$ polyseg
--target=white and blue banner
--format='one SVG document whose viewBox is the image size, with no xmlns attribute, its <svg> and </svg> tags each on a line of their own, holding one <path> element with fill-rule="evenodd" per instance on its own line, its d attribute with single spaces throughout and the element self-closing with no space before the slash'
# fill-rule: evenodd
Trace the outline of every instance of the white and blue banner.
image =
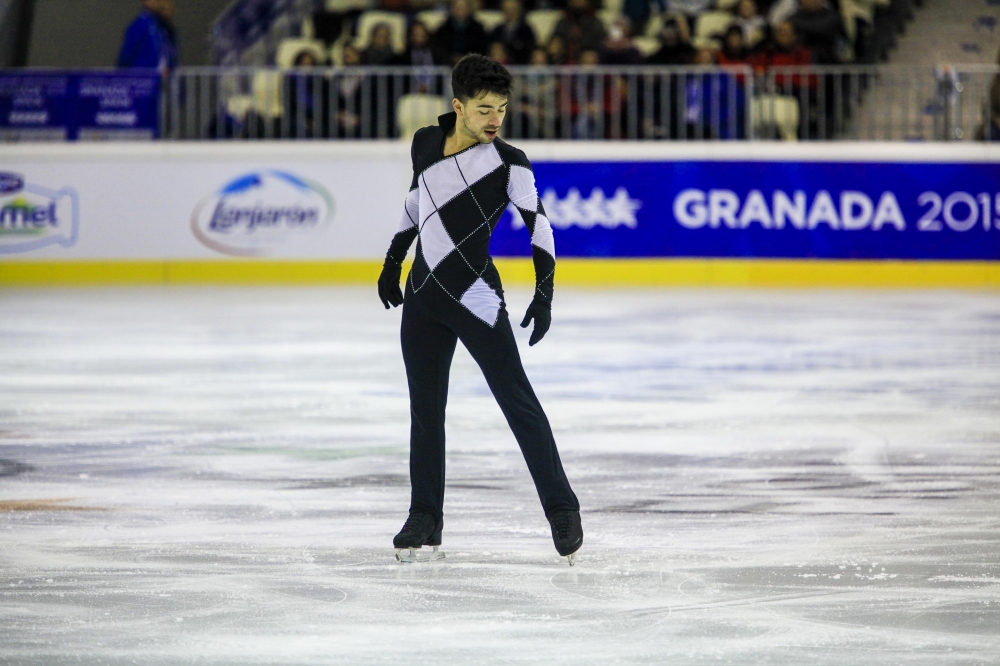
<svg viewBox="0 0 1000 666">
<path fill-rule="evenodd" d="M 622 144 L 601 142 L 521 143 L 533 164 L 539 191 L 554 232 L 557 257 L 628 258 L 655 257 L 953 260 L 1000 260 L 1000 149 L 984 145 L 831 144 L 788 146 L 769 144 Z M 185 259 L 382 260 L 395 232 L 412 175 L 409 146 L 401 142 L 343 142 L 66 143 L 8 145 L 0 153 L 0 261 Z M 530 256 L 529 233 L 507 213 L 498 221 L 491 245 L 494 256 Z"/>
<path fill-rule="evenodd" d="M 679 161 L 535 161 L 534 168 L 538 188 L 554 231 L 558 257 L 686 257 L 870 259 L 1000 260 L 1000 163 L 992 162 L 732 161 L 695 159 Z M 527 230 L 508 214 L 498 224 L 491 246 L 496 256 L 530 255 Z"/>
</svg>

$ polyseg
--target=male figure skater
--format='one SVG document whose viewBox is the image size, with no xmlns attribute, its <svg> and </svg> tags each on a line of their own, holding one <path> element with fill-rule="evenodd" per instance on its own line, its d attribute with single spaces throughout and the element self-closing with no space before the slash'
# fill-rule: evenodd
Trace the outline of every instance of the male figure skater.
<svg viewBox="0 0 1000 666">
<path fill-rule="evenodd" d="M 445 412 L 450 368 L 457 340 L 461 340 L 480 367 L 519 444 L 551 528 L 556 550 L 572 564 L 583 538 L 578 501 L 564 473 L 549 424 L 523 369 L 505 306 L 499 275 L 489 254 L 490 235 L 501 215 L 512 202 L 530 232 L 537 287 L 521 326 L 535 322 L 529 345 L 538 343 L 550 327 L 555 263 L 553 236 L 534 183 L 532 168 L 524 153 L 497 138 L 512 88 L 512 77 L 502 65 L 479 55 L 468 55 L 457 63 L 452 76 L 454 112 L 439 117 L 439 125 L 423 128 L 414 135 L 411 152 L 414 175 L 398 231 L 392 240 L 378 284 L 379 295 L 386 308 L 403 304 L 401 339 L 411 405 L 410 473 L 411 501 L 408 518 L 394 541 L 398 561 L 416 561 L 416 550 L 425 545 L 434 547 L 433 559 L 444 556 L 436 549 L 441 543 L 445 478 Z M 417 250 L 403 296 L 399 287 L 402 261 L 415 237 Z"/>
</svg>

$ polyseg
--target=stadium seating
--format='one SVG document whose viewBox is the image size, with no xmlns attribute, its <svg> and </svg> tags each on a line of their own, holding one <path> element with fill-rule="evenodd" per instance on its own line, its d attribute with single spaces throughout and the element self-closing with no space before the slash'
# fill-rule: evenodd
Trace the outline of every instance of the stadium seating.
<svg viewBox="0 0 1000 666">
<path fill-rule="evenodd" d="M 304 51 L 311 53 L 315 57 L 317 64 L 325 64 L 327 60 L 327 54 L 323 42 L 315 40 L 300 38 L 290 38 L 282 41 L 278 47 L 275 59 L 275 63 L 278 67 L 287 68 L 293 66 L 295 58 Z"/>
<path fill-rule="evenodd" d="M 354 43 L 355 48 L 364 49 L 368 44 L 372 28 L 379 23 L 386 23 L 390 27 L 392 48 L 395 52 L 400 53 L 405 50 L 407 25 L 405 15 L 398 13 L 379 11 L 368 11 L 359 16 Z"/>
<path fill-rule="evenodd" d="M 800 109 L 799 102 L 795 97 L 778 95 L 762 95 L 754 98 L 751 104 L 751 116 L 754 129 L 758 136 L 763 136 L 776 130 L 779 137 L 786 141 L 797 141 L 800 121 Z"/>
<path fill-rule="evenodd" d="M 661 47 L 660 41 L 656 37 L 640 36 L 638 37 L 634 37 L 632 41 L 644 58 L 652 55 L 658 51 Z"/>
<path fill-rule="evenodd" d="M 253 76 L 251 84 L 252 91 L 251 95 L 252 101 L 251 106 L 259 115 L 265 118 L 279 118 L 283 113 L 283 106 L 281 98 L 282 73 L 271 71 L 256 71 Z"/>
<path fill-rule="evenodd" d="M 397 124 L 401 140 L 409 141 L 420 128 L 436 124 L 439 116 L 448 112 L 450 108 L 446 100 L 440 96 L 424 94 L 410 94 L 400 97 L 396 112 Z"/>
<path fill-rule="evenodd" d="M 723 34 L 732 22 L 733 18 L 732 14 L 728 12 L 715 11 L 701 14 L 696 21 L 694 28 L 692 41 L 698 46 L 712 46 L 709 42 L 715 39 Z"/>
<path fill-rule="evenodd" d="M 431 33 L 435 32 L 447 19 L 447 12 L 443 10 L 431 9 L 417 13 L 416 18 L 426 26 Z"/>
<path fill-rule="evenodd" d="M 612 9 L 603 9 L 597 12 L 597 16 L 603 24 L 606 30 L 610 30 L 614 23 L 622 17 L 622 13 L 620 11 Z"/>
<path fill-rule="evenodd" d="M 548 42 L 552 35 L 558 22 L 564 13 L 560 10 L 548 9 L 530 11 L 525 15 L 525 19 L 535 32 L 536 38 L 539 44 L 544 44 Z"/>
<path fill-rule="evenodd" d="M 332 12 L 344 12 L 354 10 L 368 10 L 377 4 L 372 0 L 325 0 L 324 4 L 325 10 Z"/>
<path fill-rule="evenodd" d="M 488 34 L 497 27 L 503 23 L 503 15 L 501 11 L 491 10 L 483 10 L 475 12 L 474 18 L 482 24 Z"/>
</svg>

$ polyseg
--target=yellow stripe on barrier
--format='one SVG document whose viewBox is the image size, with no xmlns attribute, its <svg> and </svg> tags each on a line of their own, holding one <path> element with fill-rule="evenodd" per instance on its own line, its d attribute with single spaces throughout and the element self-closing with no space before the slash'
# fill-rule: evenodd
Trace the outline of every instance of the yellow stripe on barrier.
<svg viewBox="0 0 1000 666">
<path fill-rule="evenodd" d="M 807 288 L 828 287 L 978 288 L 1000 288 L 1000 262 L 960 261 L 892 261 L 734 259 L 582 259 L 562 258 L 557 263 L 556 284 L 560 286 L 710 286 Z M 251 261 L 0 261 L 0 285 L 8 285 L 203 284 L 375 284 L 381 268 L 381 261 Z M 532 284 L 535 277 L 530 259 L 496 259 L 503 280 L 508 284 Z"/>
<path fill-rule="evenodd" d="M 88 285 L 111 284 L 299 284 L 374 283 L 378 278 L 382 262 L 372 261 L 66 261 L 62 262 L 0 262 L 0 285 Z"/>
</svg>

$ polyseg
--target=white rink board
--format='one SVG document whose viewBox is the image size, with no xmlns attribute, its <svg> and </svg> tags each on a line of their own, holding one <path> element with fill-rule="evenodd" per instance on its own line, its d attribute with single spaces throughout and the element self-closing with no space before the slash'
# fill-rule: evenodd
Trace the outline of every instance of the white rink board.
<svg viewBox="0 0 1000 666">
<path fill-rule="evenodd" d="M 0 154 L 0 171 L 22 174 L 27 182 L 55 190 L 71 188 L 79 197 L 79 232 L 77 241 L 67 247 L 57 244 L 26 252 L 0 253 L 0 260 L 20 259 L 69 260 L 178 260 L 217 259 L 241 255 L 218 251 L 200 241 L 191 227 L 196 210 L 227 184 L 249 174 L 281 171 L 312 182 L 328 193 L 333 203 L 329 222 L 302 233 L 293 233 L 263 247 L 255 256 L 274 259 L 365 259 L 382 257 L 397 226 L 411 175 L 407 148 L 397 145 L 317 146 L 165 145 L 154 146 L 61 146 Z"/>
<path fill-rule="evenodd" d="M 79 200 L 78 219 L 70 221 L 62 212 L 61 229 L 42 247 L 13 247 L 0 242 L 0 261 L 61 260 L 193 260 L 247 257 L 292 260 L 379 260 L 396 230 L 411 177 L 408 145 L 396 142 L 281 143 L 261 144 L 221 142 L 193 144 L 78 144 L 5 146 L 0 153 L 0 174 L 15 173 L 31 185 L 53 192 L 71 191 Z M 584 142 L 519 142 L 534 161 L 659 161 L 682 160 L 813 161 L 980 162 L 1000 162 L 1000 150 L 986 145 L 829 144 L 787 145 L 755 143 L 648 144 L 615 144 Z M 267 190 L 266 196 L 258 197 L 251 188 L 241 201 L 245 211 L 259 204 L 269 211 L 289 209 L 282 207 L 319 205 L 318 222 L 248 244 L 230 240 L 239 234 L 207 234 L 222 242 L 207 241 L 196 232 L 200 210 L 202 228 L 211 217 L 221 188 L 251 174 L 267 174 L 277 171 L 308 181 L 312 189 L 301 202 Z M 15 198 L 0 192 L 0 205 Z"/>
</svg>

